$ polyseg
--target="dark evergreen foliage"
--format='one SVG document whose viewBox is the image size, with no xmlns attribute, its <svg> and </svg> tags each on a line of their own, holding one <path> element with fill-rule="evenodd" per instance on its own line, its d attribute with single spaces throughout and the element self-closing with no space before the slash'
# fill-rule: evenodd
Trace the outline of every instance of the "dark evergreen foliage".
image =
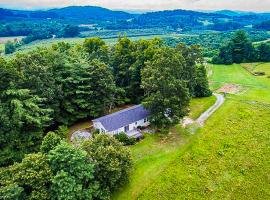
<svg viewBox="0 0 270 200">
<path fill-rule="evenodd" d="M 252 44 L 246 32 L 242 30 L 238 30 L 234 35 L 229 42 L 220 48 L 218 56 L 214 56 L 212 60 L 213 63 L 218 64 L 227 64 L 247 62 L 265 62 L 270 60 L 269 58 L 270 52 L 270 45 L 266 43 L 262 43 L 256 46 L 252 45 Z"/>
</svg>

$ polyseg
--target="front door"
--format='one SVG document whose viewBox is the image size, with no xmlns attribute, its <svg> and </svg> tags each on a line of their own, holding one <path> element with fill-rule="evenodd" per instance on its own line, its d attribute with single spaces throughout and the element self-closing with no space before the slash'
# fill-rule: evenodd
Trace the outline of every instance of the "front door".
<svg viewBox="0 0 270 200">
<path fill-rule="evenodd" d="M 125 132 L 128 132 L 129 130 L 129 125 L 124 127 Z"/>
</svg>

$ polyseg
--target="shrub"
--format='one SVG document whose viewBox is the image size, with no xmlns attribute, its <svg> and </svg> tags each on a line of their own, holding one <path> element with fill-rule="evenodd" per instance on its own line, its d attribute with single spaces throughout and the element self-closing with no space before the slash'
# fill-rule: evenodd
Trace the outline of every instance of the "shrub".
<svg viewBox="0 0 270 200">
<path fill-rule="evenodd" d="M 9 43 L 8 41 L 5 45 L 5 54 L 12 54 L 14 51 L 15 53 L 16 47 L 14 43 L 9 41 Z"/>
<path fill-rule="evenodd" d="M 94 137 L 99 134 L 100 134 L 100 131 L 97 129 L 95 129 L 95 130 L 91 132 L 92 136 Z"/>
<path fill-rule="evenodd" d="M 114 136 L 118 141 L 123 143 L 125 145 L 134 145 L 136 143 L 136 139 L 134 138 L 130 138 L 123 132 L 120 133 Z"/>
<path fill-rule="evenodd" d="M 61 140 L 60 136 L 59 136 L 53 132 L 49 132 L 43 139 L 40 149 L 42 153 L 47 153 L 51 150 L 55 148 L 59 143 L 60 145 Z"/>
<path fill-rule="evenodd" d="M 257 76 L 264 76 L 265 74 L 265 72 L 254 72 L 254 75 Z"/>
<path fill-rule="evenodd" d="M 60 137 L 64 139 L 65 138 L 67 137 L 68 133 L 69 132 L 68 127 L 63 125 L 64 126 L 59 126 L 56 132 L 56 134 L 60 136 Z"/>
</svg>

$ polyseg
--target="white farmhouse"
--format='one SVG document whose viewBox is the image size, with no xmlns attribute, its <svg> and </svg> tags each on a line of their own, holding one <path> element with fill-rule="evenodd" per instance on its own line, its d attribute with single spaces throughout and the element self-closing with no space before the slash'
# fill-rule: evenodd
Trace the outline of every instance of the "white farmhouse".
<svg viewBox="0 0 270 200">
<path fill-rule="evenodd" d="M 149 112 L 141 105 L 138 105 L 131 107 L 100 118 L 93 120 L 93 124 L 94 128 L 99 130 L 100 132 L 107 133 L 113 135 L 123 132 L 127 134 L 130 137 L 140 137 L 141 135 L 140 131 L 136 128 L 141 127 L 145 127 L 149 125 L 149 119 L 148 121 Z"/>
</svg>

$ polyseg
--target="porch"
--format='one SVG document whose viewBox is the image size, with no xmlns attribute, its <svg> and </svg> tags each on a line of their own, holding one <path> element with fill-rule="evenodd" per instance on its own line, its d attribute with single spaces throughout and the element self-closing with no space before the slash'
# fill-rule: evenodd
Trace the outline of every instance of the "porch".
<svg viewBox="0 0 270 200">
<path fill-rule="evenodd" d="M 142 134 L 139 129 L 132 129 L 134 130 L 127 131 L 126 134 L 128 137 L 139 138 L 143 137 L 142 136 Z"/>
</svg>

